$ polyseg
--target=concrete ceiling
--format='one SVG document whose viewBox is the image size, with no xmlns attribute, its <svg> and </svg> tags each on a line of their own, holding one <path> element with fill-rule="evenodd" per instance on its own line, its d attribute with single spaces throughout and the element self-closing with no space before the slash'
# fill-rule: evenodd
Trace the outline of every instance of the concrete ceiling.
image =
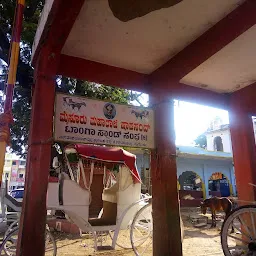
<svg viewBox="0 0 256 256">
<path fill-rule="evenodd" d="M 216 0 L 212 1 L 200 0 L 184 0 L 176 5 L 168 8 L 159 10 L 128 22 L 122 22 L 114 17 L 108 5 L 108 0 L 87 0 L 82 8 L 78 17 L 62 50 L 63 54 L 82 58 L 142 73 L 149 74 L 165 63 L 180 51 L 242 3 L 245 0 Z"/>
<path fill-rule="evenodd" d="M 63 54 L 97 62 L 145 74 L 150 74 L 160 67 L 209 29 L 235 9 L 245 2 L 245 0 L 216 0 L 212 1 L 200 0 L 185 0 L 173 6 L 152 12 L 142 17 L 137 18 L 127 22 L 123 22 L 114 17 L 108 5 L 108 0 L 86 0 L 76 20 L 62 49 Z M 256 48 L 255 44 L 256 40 L 256 25 L 249 29 L 193 70 L 184 76 L 180 81 L 181 83 L 221 93 L 228 93 L 233 92 L 256 82 Z M 53 4 L 54 0 L 47 0 L 41 16 L 34 43 L 33 54 L 38 47 L 42 33 Z"/>
<path fill-rule="evenodd" d="M 211 90 L 222 93 L 228 93 L 233 92 L 256 82 L 256 24 L 250 29 L 248 30 L 203 63 L 179 81 L 182 83 Z"/>
</svg>

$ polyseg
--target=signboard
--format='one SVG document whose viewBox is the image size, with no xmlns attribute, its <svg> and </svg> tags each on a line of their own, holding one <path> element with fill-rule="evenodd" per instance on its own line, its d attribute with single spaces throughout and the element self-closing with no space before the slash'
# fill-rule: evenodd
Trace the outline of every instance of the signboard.
<svg viewBox="0 0 256 256">
<path fill-rule="evenodd" d="M 223 177 L 222 173 L 218 172 L 214 173 L 213 173 L 211 177 L 211 180 L 219 180 L 223 178 Z"/>
<path fill-rule="evenodd" d="M 79 97 L 62 94 L 57 94 L 55 101 L 54 135 L 55 141 L 64 141 L 74 143 L 83 143 L 131 147 L 150 148 L 154 148 L 154 113 L 152 109 L 133 106 L 125 105 L 90 99 L 83 97 Z"/>
</svg>

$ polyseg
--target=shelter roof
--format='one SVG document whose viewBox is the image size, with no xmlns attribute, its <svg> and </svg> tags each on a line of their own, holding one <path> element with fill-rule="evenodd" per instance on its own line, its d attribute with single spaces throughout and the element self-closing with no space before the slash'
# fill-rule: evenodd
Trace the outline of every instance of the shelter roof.
<svg viewBox="0 0 256 256">
<path fill-rule="evenodd" d="M 161 89 L 167 92 L 169 88 L 172 96 L 218 107 L 227 108 L 228 102 L 226 94 L 238 91 L 255 83 L 256 79 L 256 44 L 256 0 L 217 0 L 211 1 L 199 0 L 191 1 L 187 0 L 175 1 L 179 3 L 168 7 L 159 9 L 128 21 L 119 20 L 111 8 L 108 0 L 79 0 L 71 2 L 62 0 L 47 0 L 40 20 L 33 47 L 33 64 L 37 61 L 41 47 L 45 45 L 51 46 L 54 51 L 62 53 L 58 70 L 58 74 L 144 92 Z M 145 1 L 141 8 L 146 8 L 150 1 Z"/>
</svg>

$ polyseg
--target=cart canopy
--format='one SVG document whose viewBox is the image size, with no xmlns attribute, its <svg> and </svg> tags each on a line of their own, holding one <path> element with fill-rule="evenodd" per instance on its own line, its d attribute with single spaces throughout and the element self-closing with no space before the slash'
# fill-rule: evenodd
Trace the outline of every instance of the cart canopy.
<svg viewBox="0 0 256 256">
<path fill-rule="evenodd" d="M 91 145 L 77 144 L 73 144 L 75 145 L 70 145 L 66 148 L 68 149 L 72 148 L 75 149 L 78 155 L 84 158 L 88 158 L 110 163 L 124 164 L 130 169 L 131 175 L 132 173 L 134 183 L 140 183 L 141 181 L 139 173 L 136 166 L 136 156 L 133 154 L 121 148 L 113 147 L 108 147 Z"/>
</svg>

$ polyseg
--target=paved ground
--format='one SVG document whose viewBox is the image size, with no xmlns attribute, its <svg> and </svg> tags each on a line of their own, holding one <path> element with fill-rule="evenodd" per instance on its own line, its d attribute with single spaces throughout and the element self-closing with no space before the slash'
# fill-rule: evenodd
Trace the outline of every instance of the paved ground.
<svg viewBox="0 0 256 256">
<path fill-rule="evenodd" d="M 206 228 L 195 228 L 191 222 L 191 216 L 198 214 L 197 210 L 186 210 L 182 212 L 182 216 L 185 227 L 185 238 L 183 244 L 183 256 L 223 256 L 220 241 L 220 225 L 215 229 L 211 229 L 209 224 Z M 131 256 L 135 254 L 130 250 L 126 250 L 118 248 L 114 251 L 108 251 L 94 252 L 89 248 L 92 244 L 91 240 L 84 238 L 82 239 L 79 237 L 70 236 L 66 237 L 62 236 L 58 238 L 58 256 L 68 256 L 72 255 L 77 256 L 87 255 L 112 256 L 118 256 L 120 255 Z M 104 243 L 106 244 L 110 244 L 110 239 Z M 151 252 L 144 255 L 147 256 L 152 255 Z"/>
<path fill-rule="evenodd" d="M 186 236 L 183 243 L 183 255 L 185 256 L 189 256 L 193 255 L 198 256 L 222 256 L 224 255 L 221 248 L 219 232 L 221 232 L 216 229 L 212 230 L 208 229 L 209 228 L 200 230 L 193 228 L 186 228 L 185 234 Z"/>
<path fill-rule="evenodd" d="M 185 227 L 185 238 L 183 244 L 183 256 L 223 256 L 222 250 L 220 244 L 219 231 L 216 229 L 212 230 L 207 228 L 198 230 L 198 229 L 191 227 Z M 79 237 L 70 236 L 64 239 L 63 240 L 63 236 L 57 243 L 58 247 L 58 256 L 66 256 L 70 255 L 79 256 L 85 255 L 114 256 L 120 255 L 131 256 L 135 254 L 130 250 L 126 250 L 118 248 L 114 251 L 109 251 L 93 252 L 93 250 L 88 248 L 93 244 L 88 243 L 88 240 L 79 238 Z M 147 256 L 152 255 L 151 253 L 148 253 Z"/>
<path fill-rule="evenodd" d="M 198 209 L 182 209 L 182 217 L 185 227 L 185 237 L 183 243 L 183 256 L 223 256 L 220 241 L 220 228 L 221 222 L 217 228 L 211 230 L 210 225 L 203 228 L 195 228 L 192 222 L 193 217 L 199 215 Z M 91 255 L 102 256 L 117 256 L 121 255 L 128 256 L 133 256 L 134 254 L 132 250 L 122 249 L 118 247 L 113 251 L 102 251 L 94 252 L 93 247 L 93 240 L 86 236 L 81 237 L 57 232 L 53 233 L 55 238 L 57 242 L 58 251 L 57 256 L 72 256 L 70 255 L 79 256 Z M 129 235 L 126 241 L 124 237 L 119 242 L 123 244 L 130 242 Z M 109 245 L 112 243 L 109 237 L 104 243 L 104 245 Z M 146 256 L 151 256 L 153 252 L 149 252 L 142 255 Z M 45 254 L 51 256 L 51 253 Z"/>
</svg>

